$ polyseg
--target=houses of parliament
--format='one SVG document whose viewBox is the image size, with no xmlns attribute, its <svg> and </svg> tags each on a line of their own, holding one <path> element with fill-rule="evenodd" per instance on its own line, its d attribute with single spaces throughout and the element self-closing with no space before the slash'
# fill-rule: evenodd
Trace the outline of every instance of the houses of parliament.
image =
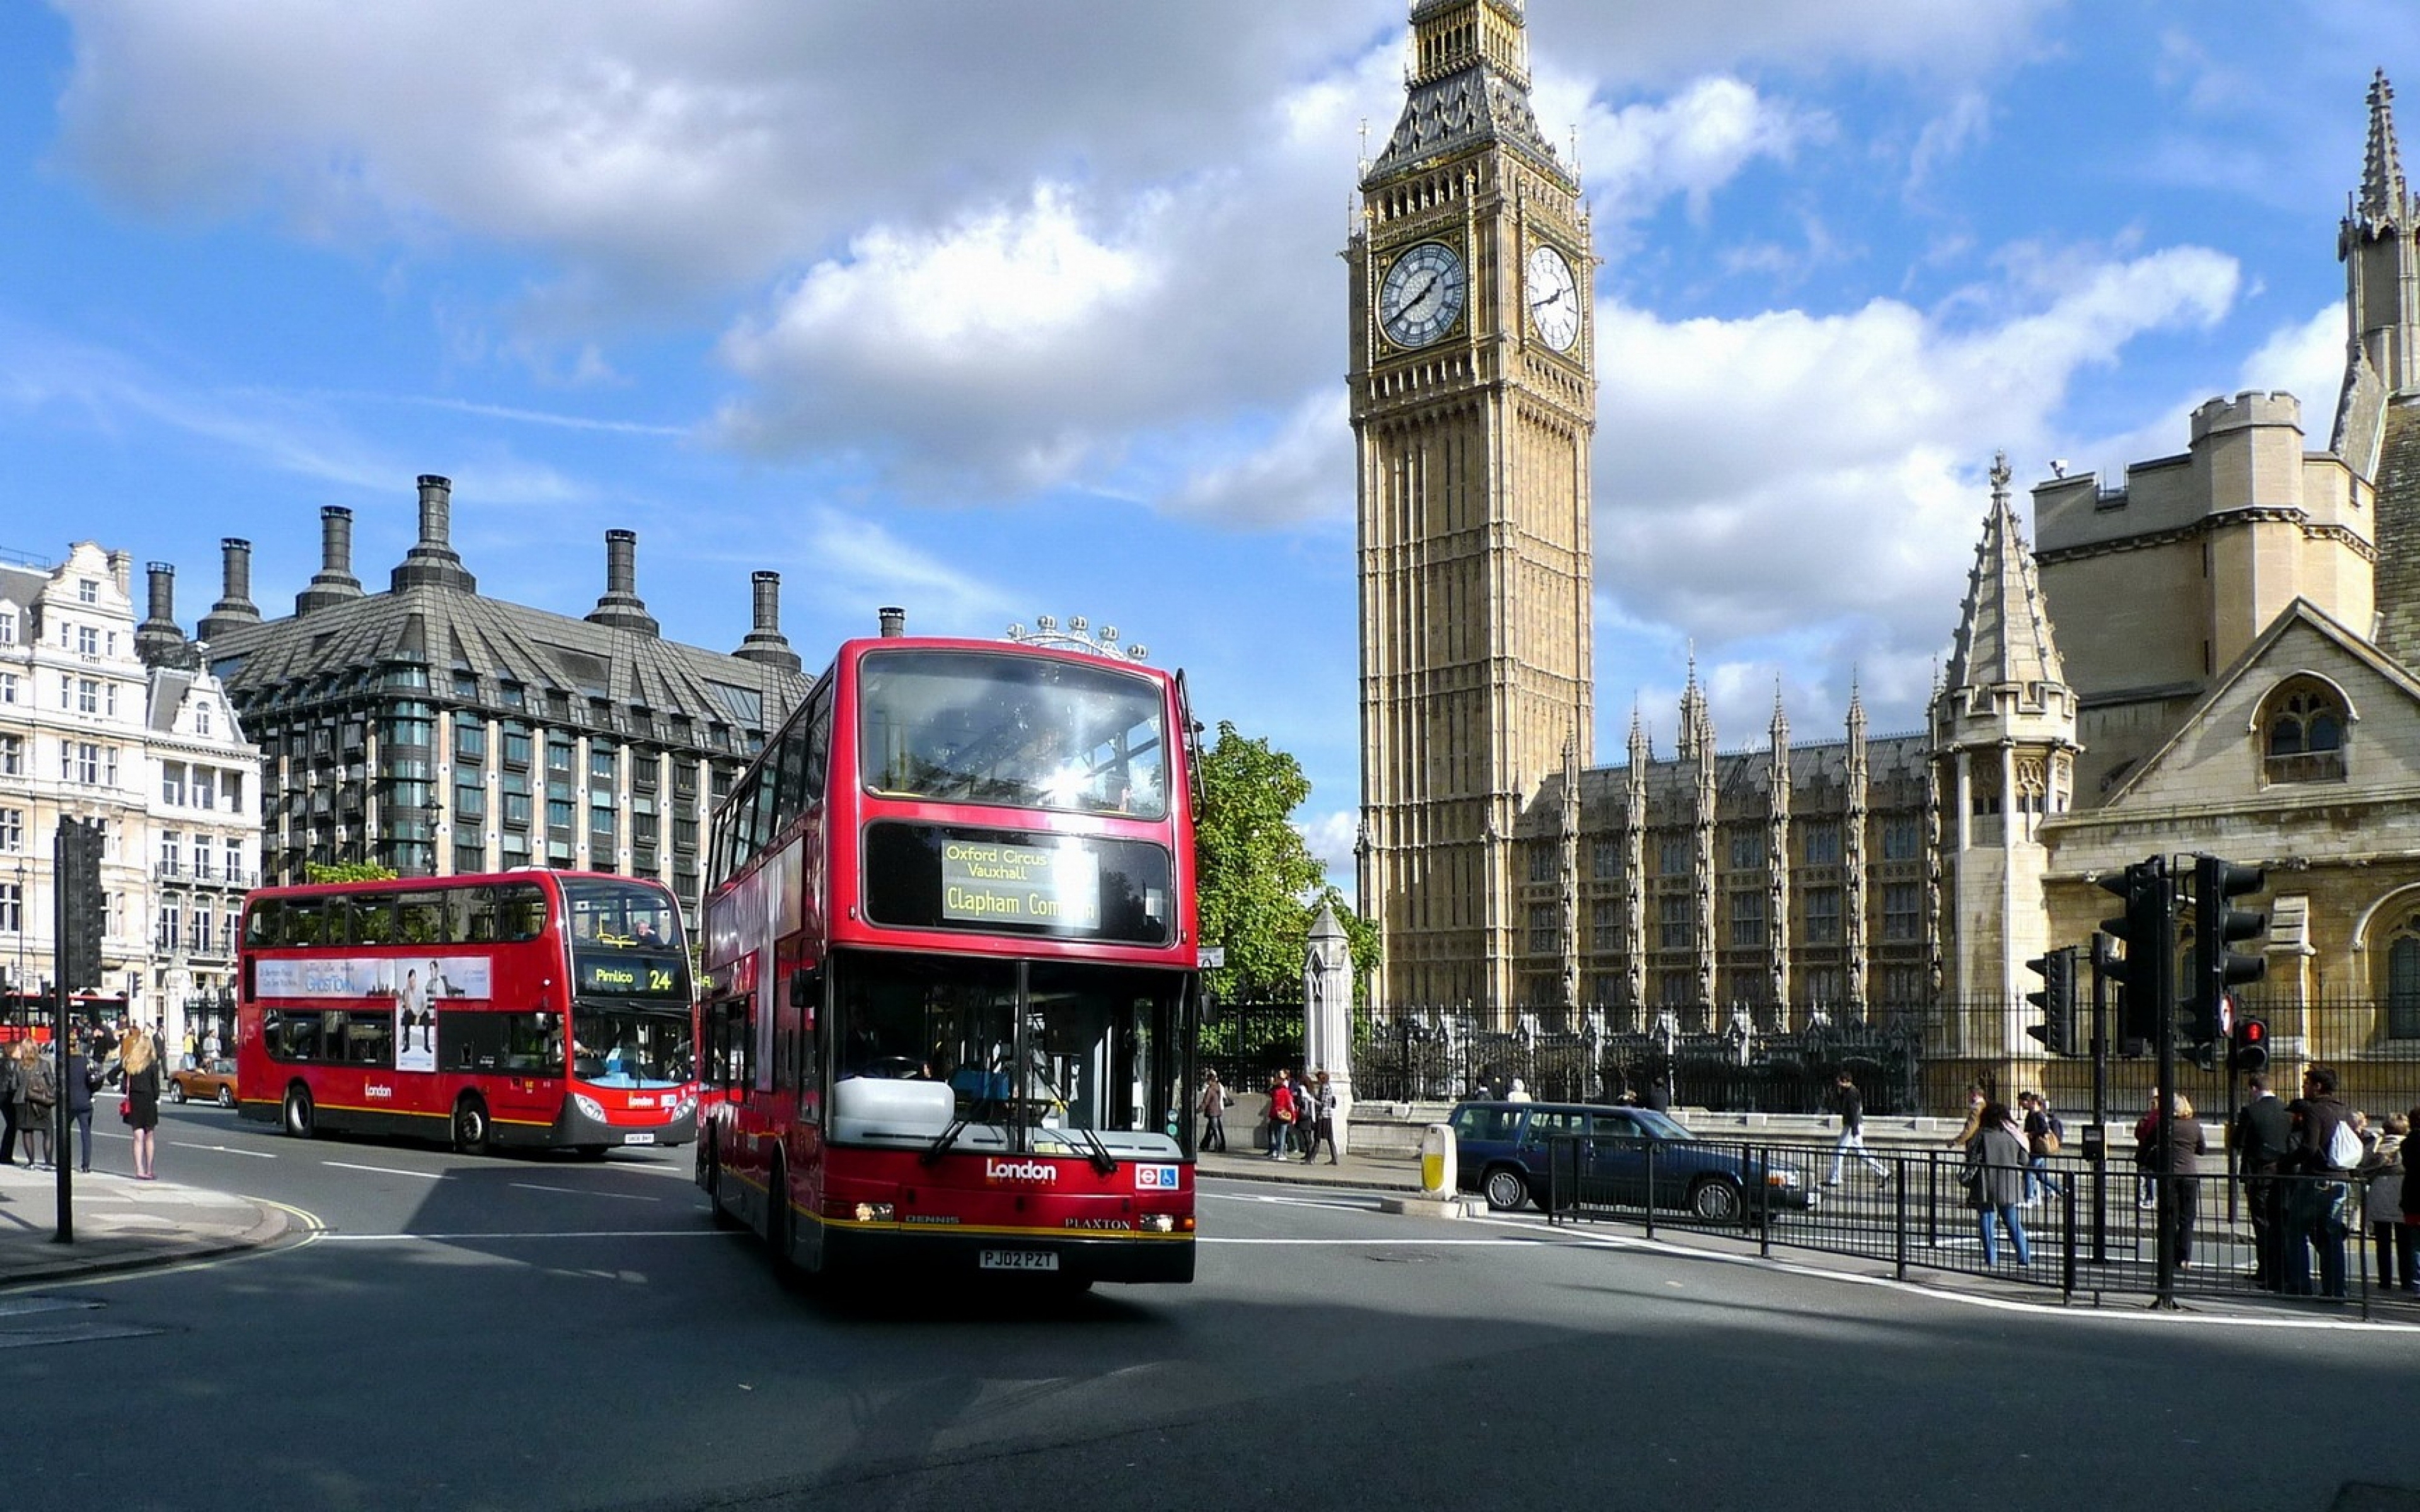
<svg viewBox="0 0 2420 1512">
<path fill-rule="evenodd" d="M 1972 566 L 1922 731 L 1873 734 L 1854 694 L 1841 727 L 1794 732 L 1777 699 L 1766 730 L 1719 735 L 1692 666 L 1671 749 L 1652 747 L 1637 709 L 1620 762 L 1594 761 L 1590 456 L 1596 408 L 1592 239 L 1580 181 L 1532 116 L 1523 0 L 1413 0 L 1411 62 L 1400 123 L 1360 177 L 1360 217 L 1349 243 L 1350 416 L 1356 440 L 1363 807 L 1357 887 L 1384 939 L 1373 998 L 1387 1007 L 1601 1008 L 1623 1027 L 1669 1011 L 1688 1029 L 1746 1017 L 1773 1029 L 1953 1004 L 2020 1004 L 2033 956 L 2086 939 L 2115 903 L 2095 881 L 2149 855 L 2206 852 L 2267 869 L 2264 996 L 2276 1036 L 2305 1053 L 2353 1058 L 2420 1040 L 2420 236 L 2382 73 L 2368 85 L 2366 147 L 2333 248 L 2345 271 L 2346 366 L 2335 394 L 2242 393 L 2202 404 L 2174 455 L 2032 484 L 2029 541 L 2005 458 L 1994 463 Z M 2292 1008 L 2326 1002 L 2361 1010 L 2304 1023 Z"/>
</svg>

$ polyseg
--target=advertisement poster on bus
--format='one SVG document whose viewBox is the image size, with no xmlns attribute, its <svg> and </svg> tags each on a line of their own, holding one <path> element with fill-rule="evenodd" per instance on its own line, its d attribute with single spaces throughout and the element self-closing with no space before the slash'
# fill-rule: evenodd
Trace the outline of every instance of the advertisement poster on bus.
<svg viewBox="0 0 2420 1512">
<path fill-rule="evenodd" d="M 258 959 L 255 964 L 255 995 L 259 998 L 384 998 L 392 1004 L 395 1068 L 399 1071 L 435 1071 L 437 1023 L 440 1007 L 450 1000 L 487 1000 L 491 995 L 489 960 L 473 956 L 441 956 L 425 959 L 369 958 Z"/>
</svg>

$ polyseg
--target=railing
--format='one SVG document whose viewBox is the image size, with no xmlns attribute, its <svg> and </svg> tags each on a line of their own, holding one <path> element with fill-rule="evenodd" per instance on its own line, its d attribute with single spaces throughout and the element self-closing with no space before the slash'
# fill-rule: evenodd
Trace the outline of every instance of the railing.
<svg viewBox="0 0 2420 1512">
<path fill-rule="evenodd" d="M 1541 1099 L 1607 1103 L 1658 1091 L 1673 1104 L 1731 1112 L 1824 1113 L 1839 1072 L 1851 1074 L 1870 1115 L 1962 1115 L 1970 1085 L 2010 1103 L 2019 1089 L 2037 1089 L 2063 1111 L 2091 1108 L 2095 1073 L 2089 1057 L 2054 1057 L 2024 1031 L 2041 1018 L 2028 1004 L 1988 1001 L 1927 1005 L 1874 1005 L 1865 1010 L 1745 1005 L 1714 1012 L 1700 1009 L 1553 1008 L 1492 1014 L 1467 1008 L 1404 1009 L 1364 1016 L 1357 1025 L 1353 1072 L 1356 1097 L 1403 1102 L 1451 1101 L 1482 1085 L 1500 1096 L 1516 1078 Z M 2270 1083 L 2289 1090 L 2307 1063 L 2336 1069 L 2345 1101 L 2381 1113 L 2420 1104 L 2420 1001 L 2338 997 L 2300 1004 L 2246 995 L 2234 1012 L 2266 1021 Z M 2157 1069 L 2142 1046 L 2123 1046 L 2105 1065 L 2103 1111 L 2129 1119 L 2147 1105 Z M 2222 1045 L 2209 1067 L 2181 1058 L 2176 1087 L 2208 1116 L 2221 1119 L 2242 1094 L 2242 1077 L 2228 1075 Z M 1263 1005 L 1231 1011 L 1241 1016 L 1292 1014 L 1294 1043 L 1300 1043 L 1300 1007 Z M 1254 1031 L 1266 1042 L 1280 1037 L 1273 1022 Z M 1204 1058 L 1228 1072 L 1205 1037 Z M 1249 1063 L 1255 1076 L 1280 1062 Z M 2088 1005 L 2078 1026 L 2090 1035 Z"/>
<path fill-rule="evenodd" d="M 2024 1200 L 1992 1215 L 1988 1256 L 1982 1213 L 1962 1180 L 1963 1151 L 1849 1150 L 1840 1162 L 1830 1145 L 1623 1139 L 1565 1134 L 1538 1142 L 1525 1166 L 1526 1197 L 1557 1224 L 1611 1222 L 1734 1235 L 1767 1256 L 1779 1246 L 1883 1263 L 1900 1280 L 1917 1269 L 1955 1273 L 2064 1293 L 2143 1293 L 2168 1304 L 2180 1297 L 2297 1300 L 2420 1320 L 2420 1302 L 2391 1237 L 2382 1244 L 2362 1217 L 2374 1177 L 2152 1175 L 2116 1156 L 2107 1165 L 2055 1156 L 2022 1177 Z M 1464 1170 L 1463 1185 L 1485 1193 L 1491 1168 Z"/>
</svg>

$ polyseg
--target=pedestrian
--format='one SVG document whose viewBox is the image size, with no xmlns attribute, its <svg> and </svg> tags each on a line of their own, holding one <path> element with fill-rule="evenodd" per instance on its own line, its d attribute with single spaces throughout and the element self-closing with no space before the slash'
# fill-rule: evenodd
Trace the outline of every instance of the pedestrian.
<svg viewBox="0 0 2420 1512">
<path fill-rule="evenodd" d="M 1528 1103 L 1533 1101 L 1532 1096 L 1527 1088 L 1523 1079 L 1517 1076 L 1512 1079 L 1505 1100 L 1513 1103 Z"/>
<path fill-rule="evenodd" d="M 2063 1196 L 2065 1190 L 2050 1173 L 2047 1161 L 2062 1148 L 2065 1134 L 2063 1122 L 2049 1107 L 2043 1094 L 2030 1089 L 2020 1092 L 2020 1105 L 2023 1110 L 2022 1129 L 2028 1149 L 2026 1203 L 2035 1201 L 2039 1190 L 2046 1190 L 2055 1196 Z"/>
<path fill-rule="evenodd" d="M 2415 1251 L 2420 1251 L 2420 1183 L 2407 1180 L 2401 1183 L 2400 1196 L 2401 1242 L 2407 1246 L 2405 1250 L 2404 1288 L 2407 1294 L 2420 1295 L 2420 1270 L 2415 1270 L 2413 1262 Z M 2411 1127 L 2420 1127 L 2420 1106 L 2413 1106 L 2405 1116 L 2407 1144 Z"/>
<path fill-rule="evenodd" d="M 2367 1180 L 2364 1204 L 2376 1257 L 2376 1272 L 2381 1285 L 2390 1289 L 2412 1290 L 2413 1282 L 2414 1231 L 2402 1222 L 2402 1194 L 2405 1181 L 2405 1166 L 2402 1151 L 2411 1125 L 2404 1115 L 2388 1115 L 2383 1121 L 2381 1134 L 2361 1171 Z"/>
<path fill-rule="evenodd" d="M 180 1065 L 181 1069 L 192 1070 L 197 1066 L 199 1050 L 196 1037 L 192 1028 L 188 1027 L 183 1035 Z"/>
<path fill-rule="evenodd" d="M 2350 1112 L 2337 1095 L 2338 1076 L 2332 1067 L 2314 1063 L 2304 1072 L 2303 1095 L 2288 1106 L 2292 1124 L 2291 1141 L 2279 1170 L 2288 1182 L 2281 1244 L 2283 1291 L 2294 1295 L 2313 1295 L 2313 1262 L 2316 1256 L 2319 1294 L 2335 1299 L 2346 1296 L 2345 1205 L 2350 1196 L 2346 1181 L 2359 1156 L 2349 1159 L 2336 1134 L 2340 1126 L 2350 1130 Z"/>
<path fill-rule="evenodd" d="M 1296 1120 L 1293 1133 L 1293 1149 L 1301 1153 L 1308 1164 L 1314 1144 L 1316 1129 L 1316 1112 L 1313 1072 L 1306 1067 L 1295 1083 Z"/>
<path fill-rule="evenodd" d="M 2292 1123 L 2286 1106 L 2273 1092 L 2266 1076 L 2255 1074 L 2248 1081 L 2249 1099 L 2229 1127 L 2228 1141 L 2238 1175 L 2243 1182 L 2245 1203 L 2253 1228 L 2255 1257 L 2254 1281 L 2263 1289 L 2276 1291 L 2283 1281 L 2280 1256 L 2283 1194 L 2277 1173 L 2291 1138 Z"/>
<path fill-rule="evenodd" d="M 1970 1149 L 1975 1137 L 1980 1130 L 1984 1112 L 1988 1104 L 1985 1089 L 1978 1084 L 1970 1084 L 1967 1095 L 1967 1109 L 1962 1129 L 1948 1141 L 1947 1148 L 1962 1149 Z"/>
<path fill-rule="evenodd" d="M 2167 1239 L 2177 1270 L 2190 1269 L 2193 1233 L 2198 1212 L 2198 1157 L 2207 1151 L 2206 1138 L 2189 1098 L 2180 1091 L 2172 1094 L 2167 1111 L 2153 1130 L 2153 1170 L 2167 1182 L 2169 1197 Z"/>
<path fill-rule="evenodd" d="M 1850 1072 L 1842 1069 L 1838 1072 L 1829 1101 L 1840 1119 L 1840 1124 L 1829 1174 L 1823 1184 L 1826 1187 L 1838 1187 L 1845 1160 L 1853 1151 L 1873 1171 L 1877 1181 L 1886 1181 L 1891 1174 L 1890 1167 L 1867 1150 L 1862 1130 L 1862 1097 Z"/>
<path fill-rule="evenodd" d="M 1215 1069 L 1206 1072 L 1199 1108 L 1204 1122 L 1199 1147 L 1205 1152 L 1225 1152 L 1228 1149 L 1223 1122 L 1224 1111 L 1231 1101 Z"/>
<path fill-rule="evenodd" d="M 21 1072 L 24 1100 L 20 1118 L 20 1134 L 25 1146 L 28 1166 L 51 1170 L 54 1165 L 54 1118 L 58 1088 L 52 1058 L 30 1041 L 22 1043 Z"/>
<path fill-rule="evenodd" d="M 1280 1069 L 1270 1088 L 1267 1119 L 1267 1159 L 1281 1159 L 1286 1149 L 1291 1127 L 1295 1119 L 1295 1102 L 1289 1071 Z"/>
<path fill-rule="evenodd" d="M 1966 1157 L 1961 1179 L 1968 1187 L 1968 1203 L 1978 1213 L 1984 1265 L 1991 1267 L 1999 1263 L 1994 1221 L 2005 1230 L 2018 1267 L 2030 1266 L 2030 1252 L 2020 1212 L 2024 1188 L 2026 1156 L 2022 1135 L 2005 1104 L 1988 1101 L 1977 1109 L 1977 1129 L 1966 1146 Z"/>
<path fill-rule="evenodd" d="M 20 1102 L 22 1084 L 16 1043 L 0 1044 L 0 1162 L 13 1165 L 19 1138 L 21 1110 Z"/>
<path fill-rule="evenodd" d="M 91 1167 L 93 1095 L 101 1079 L 93 1063 L 86 1043 L 80 1035 L 76 1047 L 68 1059 L 65 1088 L 68 1121 L 77 1133 L 79 1156 L 77 1170 L 89 1174 Z"/>
<path fill-rule="evenodd" d="M 2156 1087 L 2151 1091 L 2145 1110 L 2133 1124 L 2133 1134 L 2135 1148 L 2134 1164 L 2137 1170 L 2137 1210 L 2150 1210 L 2156 1206 L 2152 1171 L 2154 1161 L 2154 1137 L 2159 1119 L 2160 1091 Z"/>
<path fill-rule="evenodd" d="M 1668 1081 L 1660 1076 L 1647 1085 L 1640 1099 L 1639 1105 L 1656 1113 L 1668 1113 L 1670 1105 L 1670 1092 Z"/>
<path fill-rule="evenodd" d="M 159 1054 L 153 1039 L 138 1027 L 130 1031 L 120 1045 L 129 1123 L 132 1131 L 135 1179 L 155 1180 L 156 1130 L 158 1125 L 161 1082 Z"/>
<path fill-rule="evenodd" d="M 1311 1135 L 1304 1158 L 1306 1164 L 1312 1162 L 1323 1140 L 1327 1144 L 1329 1165 L 1339 1165 L 1335 1136 L 1335 1117 L 1338 1100 L 1328 1072 L 1323 1070 L 1316 1072 L 1309 1096 L 1308 1123 Z"/>
</svg>

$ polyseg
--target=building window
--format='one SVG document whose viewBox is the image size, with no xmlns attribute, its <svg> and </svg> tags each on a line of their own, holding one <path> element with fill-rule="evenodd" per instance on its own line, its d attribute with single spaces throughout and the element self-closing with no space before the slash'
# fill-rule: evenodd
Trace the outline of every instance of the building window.
<svg viewBox="0 0 2420 1512">
<path fill-rule="evenodd" d="M 192 793 L 194 806 L 202 810 L 214 809 L 217 787 L 212 771 L 207 768 L 195 767 L 192 775 Z"/>
<path fill-rule="evenodd" d="M 1532 845 L 1529 850 L 1528 868 L 1528 879 L 1534 883 L 1551 882 L 1555 879 L 1558 850 L 1557 846 L 1542 841 Z"/>
<path fill-rule="evenodd" d="M 101 652 L 101 641 L 98 628 L 90 626 L 77 626 L 75 630 L 75 647 L 79 654 L 86 656 L 99 656 Z"/>
<path fill-rule="evenodd" d="M 1621 847 L 1615 840 L 1598 839 L 1591 843 L 1591 875 L 1599 880 L 1619 875 L 1621 870 Z"/>
<path fill-rule="evenodd" d="M 1885 860 L 1911 860 L 1917 858 L 1921 846 L 1921 821 L 1914 816 L 1895 816 L 1884 821 L 1882 836 L 1882 857 Z"/>
<path fill-rule="evenodd" d="M 170 876 L 179 875 L 181 868 L 181 836 L 176 832 L 163 832 L 160 838 L 160 866 L 163 874 Z"/>
<path fill-rule="evenodd" d="M 484 725 L 457 714 L 454 727 L 455 742 L 455 754 L 458 761 L 475 763 L 484 758 L 486 748 L 486 733 Z"/>
<path fill-rule="evenodd" d="M 202 735 L 209 735 L 212 733 L 212 716 L 210 704 L 206 702 L 200 702 L 194 705 L 194 721 L 196 733 Z"/>
<path fill-rule="evenodd" d="M 456 785 L 453 810 L 456 819 L 477 820 L 485 816 L 484 790 L 473 782 Z"/>
<path fill-rule="evenodd" d="M 2263 779 L 2270 783 L 2342 781 L 2346 775 L 2344 746 L 2349 723 L 2347 707 L 2333 687 L 2304 677 L 2288 682 L 2271 698 L 2263 735 Z"/>
<path fill-rule="evenodd" d="M 1766 944 L 1766 895 L 1761 891 L 1742 889 L 1731 893 L 1730 900 L 1730 937 L 1731 947 L 1740 949 L 1760 948 Z"/>
<path fill-rule="evenodd" d="M 1559 948 L 1559 907 L 1549 903 L 1531 904 L 1528 910 L 1529 949 L 1534 955 L 1554 953 Z"/>
<path fill-rule="evenodd" d="M 225 842 L 223 853 L 225 877 L 228 882 L 240 884 L 243 880 L 241 841 L 229 838 Z"/>
<path fill-rule="evenodd" d="M 23 776 L 23 737 L 11 734 L 0 736 L 0 776 Z"/>
<path fill-rule="evenodd" d="M 89 605 L 98 603 L 98 580 L 86 579 L 79 579 L 77 585 L 76 596 L 79 603 Z"/>
<path fill-rule="evenodd" d="M 2386 1011 L 2386 1035 L 2397 1040 L 2420 1040 L 2420 912 L 2407 917 L 2389 938 L 2387 952 Z"/>
<path fill-rule="evenodd" d="M 171 898 L 163 900 L 160 909 L 157 943 L 162 949 L 176 950 L 178 947 L 182 919 L 181 904 L 178 900 Z"/>
<path fill-rule="evenodd" d="M 1733 831 L 1730 841 L 1730 861 L 1732 870 L 1748 870 L 1762 867 L 1765 857 L 1764 838 L 1761 831 L 1750 829 Z"/>
<path fill-rule="evenodd" d="M 1841 890 L 1837 887 L 1816 887 L 1808 889 L 1806 895 L 1806 940 L 1810 946 L 1838 944 L 1841 936 Z"/>
<path fill-rule="evenodd" d="M 1658 871 L 1661 875 L 1681 875 L 1690 872 L 1694 856 L 1694 846 L 1688 835 L 1667 835 L 1660 838 L 1658 843 Z"/>
<path fill-rule="evenodd" d="M 1890 884 L 1884 888 L 1883 938 L 1887 941 L 1913 941 L 1920 936 L 1920 887 L 1915 884 Z"/>
<path fill-rule="evenodd" d="M 0 809 L 0 851 L 18 852 L 23 850 L 23 810 L 15 809 Z"/>
<path fill-rule="evenodd" d="M 1805 863 L 1811 866 L 1838 865 L 1841 858 L 1841 840 L 1839 827 L 1836 823 L 1824 822 L 1807 825 L 1802 830 Z"/>
<path fill-rule="evenodd" d="M 1611 900 L 1596 900 L 1591 906 L 1591 949 L 1600 952 L 1610 952 L 1618 949 L 1620 944 L 1620 908 Z"/>
<path fill-rule="evenodd" d="M 207 881 L 212 878 L 212 852 L 207 836 L 197 834 L 194 838 L 193 856 L 194 875 L 198 879 Z"/>
<path fill-rule="evenodd" d="M 1658 899 L 1658 942 L 1660 949 L 1683 950 L 1693 949 L 1695 944 L 1695 920 L 1692 901 L 1688 896 L 1674 894 Z"/>
<path fill-rule="evenodd" d="M 8 672 L 0 672 L 0 704 L 16 704 L 19 701 L 19 680 L 16 674 Z"/>
<path fill-rule="evenodd" d="M 20 884 L 13 883 L 0 884 L 0 933 L 23 933 L 23 895 Z"/>
<path fill-rule="evenodd" d="M 0 645 L 15 644 L 17 640 L 17 617 L 13 610 L 0 609 Z"/>
</svg>

